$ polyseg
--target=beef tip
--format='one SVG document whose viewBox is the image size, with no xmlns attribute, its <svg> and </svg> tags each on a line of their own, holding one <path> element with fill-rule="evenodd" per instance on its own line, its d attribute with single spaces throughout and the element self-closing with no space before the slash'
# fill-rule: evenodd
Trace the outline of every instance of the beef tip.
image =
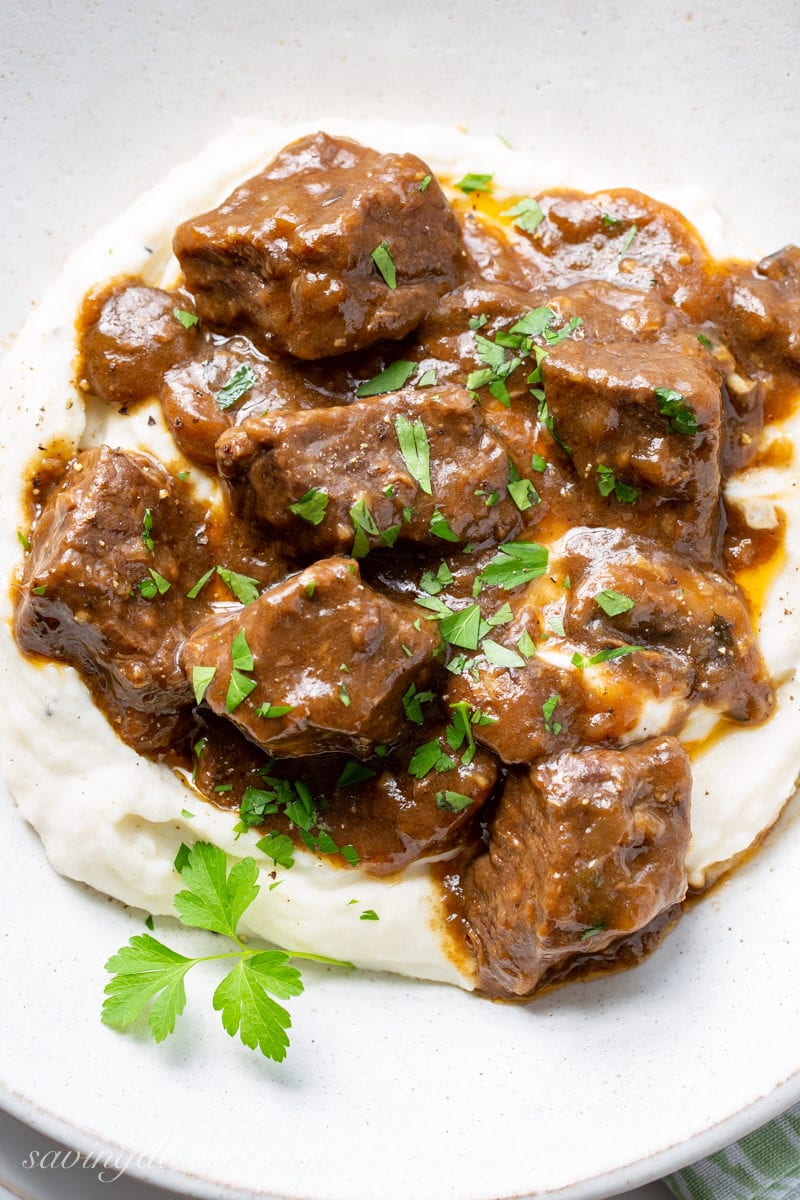
<svg viewBox="0 0 800 1200">
<path fill-rule="evenodd" d="M 488 827 L 488 847 L 474 858 L 462 875 L 463 903 L 467 921 L 467 937 L 478 963 L 480 989 L 492 996 L 528 996 L 583 956 L 597 953 L 643 928 L 684 896 L 686 889 L 684 860 L 689 838 L 690 765 L 687 755 L 675 738 L 651 739 L 623 750 L 595 748 L 563 752 L 509 778 Z"/>
<path fill-rule="evenodd" d="M 446 742 L 444 726 L 424 731 L 417 745 L 404 749 L 401 761 L 380 771 L 370 779 L 329 790 L 329 804 L 324 813 L 325 824 L 338 844 L 352 843 L 358 851 L 361 868 L 374 875 L 390 874 L 421 858 L 440 853 L 459 844 L 492 791 L 498 775 L 497 763 L 491 755 L 480 749 L 473 756 L 453 753 Z M 444 759 L 435 766 L 424 763 L 411 774 L 409 768 L 417 757 L 437 741 Z"/>
<path fill-rule="evenodd" d="M 51 495 L 36 526 L 25 568 L 14 629 L 22 649 L 71 663 L 83 671 L 98 702 L 121 737 L 139 751 L 153 751 L 172 744 L 191 712 L 191 689 L 177 661 L 185 633 L 183 587 L 179 585 L 180 568 L 173 529 L 180 524 L 171 476 L 151 458 L 102 446 L 82 453 L 69 469 L 63 483 Z"/>
<path fill-rule="evenodd" d="M 681 215 L 641 193 L 626 188 L 588 196 L 566 190 L 538 196 L 544 218 L 533 233 L 522 235 L 527 271 L 534 286 L 564 288 L 589 280 L 604 280 L 618 286 L 648 292 L 670 302 L 704 281 L 709 258 L 695 231 Z"/>
<path fill-rule="evenodd" d="M 584 341 L 566 341 L 550 350 L 543 369 L 545 395 L 559 435 L 569 445 L 584 494 L 600 524 L 633 527 L 703 561 L 710 561 L 716 551 L 719 534 L 720 451 L 722 410 L 721 382 L 715 361 L 692 338 L 665 343 L 594 344 Z"/>
<path fill-rule="evenodd" d="M 438 638 L 428 626 L 414 627 L 417 611 L 404 604 L 385 598 L 362 583 L 357 562 L 343 558 L 323 560 L 262 593 L 256 601 L 230 615 L 215 618 L 195 629 L 184 650 L 183 662 L 188 674 L 197 680 L 197 669 L 215 669 L 204 700 L 216 713 L 228 717 L 249 738 L 272 753 L 299 756 L 337 750 L 368 757 L 376 744 L 389 744 L 402 734 L 405 722 L 402 698 L 414 680 L 429 678 Z M 290 709 L 281 715 L 268 716 L 270 706 Z M 237 703 L 237 690 L 247 695 Z"/>
<path fill-rule="evenodd" d="M 221 346 L 209 346 L 202 355 L 178 365 L 166 373 L 160 397 L 164 414 L 176 441 L 188 458 L 205 467 L 216 467 L 216 441 L 233 424 L 240 423 L 249 415 L 296 409 L 326 402 L 324 398 L 304 384 L 301 377 L 288 364 L 271 362 L 255 351 L 244 337 L 234 337 Z"/>
<path fill-rule="evenodd" d="M 749 613 L 738 587 L 715 571 L 702 571 L 649 539 L 635 538 L 617 529 L 576 529 L 566 536 L 562 545 L 563 565 L 572 583 L 566 595 L 565 629 L 579 642 L 585 641 L 592 653 L 627 642 L 666 652 L 680 659 L 690 675 L 692 701 L 704 703 L 738 722 L 764 721 L 772 712 L 776 698 L 752 630 Z M 609 615 L 595 599 L 610 590 L 634 605 Z"/>
<path fill-rule="evenodd" d="M 679 655 L 671 651 L 649 650 L 595 666 L 591 671 L 577 669 L 570 664 L 571 646 L 551 637 L 535 655 L 520 666 L 511 668 L 490 663 L 479 656 L 472 666 L 450 682 L 445 696 L 450 705 L 465 701 L 471 712 L 478 715 L 473 728 L 475 739 L 509 764 L 533 762 L 541 756 L 587 743 L 624 743 L 654 732 L 678 732 L 690 710 L 691 672 Z M 522 632 L 518 622 L 502 640 L 512 650 Z"/>
<path fill-rule="evenodd" d="M 239 514 L 287 537 L 298 550 L 317 552 L 352 551 L 361 558 L 371 546 L 393 545 L 396 540 L 443 548 L 454 543 L 499 541 L 518 527 L 518 511 L 508 496 L 509 462 L 506 450 L 481 416 L 481 409 L 463 389 L 451 385 L 438 388 L 434 395 L 411 388 L 365 402 L 317 411 L 252 418 L 221 436 L 217 446 L 218 468 Z M 402 452 L 412 429 L 423 430 L 428 450 L 429 482 L 420 469 L 414 477 Z"/>
<path fill-rule="evenodd" d="M 800 247 L 789 246 L 763 260 L 754 268 L 742 266 L 734 269 L 724 279 L 718 303 L 710 317 L 738 356 L 742 358 L 749 370 L 773 370 L 777 367 L 792 370 L 800 368 Z"/>
<path fill-rule="evenodd" d="M 174 247 L 201 317 L 222 331 L 244 330 L 271 348 L 309 361 L 361 348 L 382 339 L 399 340 L 420 322 L 437 298 L 460 282 L 465 256 L 455 218 L 439 186 L 424 163 L 413 155 L 382 155 L 355 142 L 316 133 L 287 146 L 261 174 L 236 189 L 218 209 L 182 224 L 175 234 Z"/>
<path fill-rule="evenodd" d="M 90 295 L 85 302 L 80 322 L 81 373 L 90 391 L 104 400 L 121 405 L 158 395 L 164 373 L 174 365 L 190 356 L 196 343 L 197 333 L 195 326 L 185 327 L 175 314 L 176 308 L 191 312 L 193 303 L 175 294 L 126 281 L 96 295 Z"/>
</svg>

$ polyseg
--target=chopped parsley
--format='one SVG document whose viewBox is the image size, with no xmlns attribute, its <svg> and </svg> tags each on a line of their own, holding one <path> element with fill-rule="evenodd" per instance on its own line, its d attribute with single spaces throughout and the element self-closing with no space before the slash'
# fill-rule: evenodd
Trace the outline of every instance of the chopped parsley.
<svg viewBox="0 0 800 1200">
<path fill-rule="evenodd" d="M 547 462 L 544 457 L 537 453 L 533 453 L 531 460 L 531 469 L 539 473 L 543 473 L 547 467 Z"/>
<path fill-rule="evenodd" d="M 151 599 L 159 595 L 163 595 L 170 589 L 171 585 L 165 578 L 153 569 L 149 567 L 149 578 L 142 579 L 137 585 L 142 596 L 147 599 Z"/>
<path fill-rule="evenodd" d="M 620 658 L 644 649 L 645 647 L 638 645 L 623 645 L 603 650 L 590 657 L 585 656 L 578 652 L 574 653 L 571 660 L 572 664 L 580 669 Z"/>
<path fill-rule="evenodd" d="M 700 430 L 693 410 L 682 393 L 670 388 L 657 388 L 655 392 L 659 413 L 668 418 L 670 430 L 675 433 L 688 436 L 696 435 Z"/>
<path fill-rule="evenodd" d="M 397 285 L 396 268 L 388 243 L 384 240 L 371 252 L 371 257 L 374 263 L 388 287 L 392 290 L 396 290 Z"/>
<path fill-rule="evenodd" d="M 343 769 L 335 785 L 336 788 L 348 787 L 375 777 L 376 772 L 365 764 L 354 760 L 350 760 Z"/>
<path fill-rule="evenodd" d="M 612 617 L 629 611 L 634 607 L 634 600 L 626 595 L 611 589 L 606 589 L 594 595 L 593 600 L 602 610 L 605 614 Z"/>
<path fill-rule="evenodd" d="M 408 470 L 425 494 L 432 495 L 430 474 L 430 452 L 427 434 L 422 419 L 417 419 L 413 423 L 405 416 L 401 414 L 395 418 L 395 429 L 402 456 Z"/>
<path fill-rule="evenodd" d="M 492 186 L 493 174 L 486 174 L 468 173 L 459 181 L 454 185 L 467 195 L 475 192 L 488 193 L 492 191 Z"/>
<path fill-rule="evenodd" d="M 453 581 L 454 576 L 448 565 L 443 560 L 435 575 L 430 571 L 423 572 L 420 582 L 420 587 L 430 595 L 434 596 L 443 590 L 443 588 Z"/>
<path fill-rule="evenodd" d="M 430 368 L 423 373 L 415 382 L 415 387 L 420 388 L 425 388 L 437 385 L 438 380 L 436 370 L 432 368 Z"/>
<path fill-rule="evenodd" d="M 201 576 L 187 593 L 187 598 L 194 599 L 198 597 L 200 592 L 205 586 L 216 572 L 217 568 L 213 566 Z"/>
<path fill-rule="evenodd" d="M 597 484 L 598 490 L 602 496 L 607 497 L 613 492 L 618 501 L 631 504 L 636 501 L 638 494 L 637 489 L 617 479 L 613 470 L 606 465 L 601 464 L 597 465 Z"/>
<path fill-rule="evenodd" d="M 184 309 L 177 307 L 173 309 L 173 315 L 179 322 L 186 331 L 199 323 L 199 318 L 196 314 Z"/>
<path fill-rule="evenodd" d="M 317 526 L 323 521 L 329 501 L 329 497 L 327 493 L 313 486 L 297 501 L 289 505 L 289 510 L 292 514 L 301 518 L 312 525 Z"/>
<path fill-rule="evenodd" d="M 243 363 L 236 370 L 230 378 L 216 394 L 217 403 L 222 410 L 226 410 L 230 408 L 240 399 L 251 390 L 256 383 L 257 379 L 254 369 L 249 363 Z"/>
<path fill-rule="evenodd" d="M 386 394 L 401 389 L 407 382 L 416 368 L 417 364 L 410 361 L 399 359 L 392 363 L 376 376 L 360 384 L 356 391 L 357 398 L 362 398 Z"/>
<path fill-rule="evenodd" d="M 204 698 L 206 692 L 216 673 L 216 666 L 209 666 L 195 665 L 192 669 L 192 684 L 197 704 L 201 704 Z"/>
<path fill-rule="evenodd" d="M 626 255 L 632 244 L 638 232 L 638 227 L 634 222 L 630 227 L 623 242 L 621 249 L 621 256 Z"/>
<path fill-rule="evenodd" d="M 545 573 L 548 561 L 548 549 L 537 543 L 521 541 L 503 543 L 498 548 L 498 552 L 477 577 L 484 586 L 499 586 L 508 590 L 529 582 Z"/>
<path fill-rule="evenodd" d="M 481 651 L 489 663 L 498 667 L 513 668 L 525 666 L 525 658 L 516 652 L 486 637 L 481 644 Z"/>
<path fill-rule="evenodd" d="M 429 530 L 431 534 L 443 540 L 450 542 L 457 542 L 460 540 L 458 535 L 454 531 L 446 518 L 437 507 L 430 521 Z"/>
<path fill-rule="evenodd" d="M 255 715 L 260 718 L 269 719 L 277 719 L 284 716 L 293 711 L 294 705 L 277 705 L 265 702 L 255 709 Z"/>
<path fill-rule="evenodd" d="M 455 765 L 454 760 L 442 750 L 440 743 L 437 738 L 416 747 L 409 762 L 407 770 L 412 777 L 419 779 L 424 777 L 431 771 L 443 772 L 452 769 Z"/>
<path fill-rule="evenodd" d="M 536 651 L 535 643 L 526 629 L 518 640 L 517 647 L 521 655 L 525 658 L 535 657 Z"/>
<path fill-rule="evenodd" d="M 700 332 L 697 335 L 697 340 L 705 347 L 710 350 L 715 349 L 712 342 L 704 333 Z"/>
<path fill-rule="evenodd" d="M 244 605 L 248 605 L 254 602 L 260 595 L 258 580 L 219 566 L 216 569 L 218 575 L 236 598 Z"/>
<path fill-rule="evenodd" d="M 530 197 L 526 197 L 511 208 L 502 213 L 503 216 L 514 218 L 513 224 L 525 232 L 534 233 L 546 216 L 536 200 Z"/>
<path fill-rule="evenodd" d="M 480 607 L 476 602 L 465 608 L 452 613 L 448 611 L 448 615 L 440 619 L 439 627 L 442 635 L 450 644 L 466 649 L 474 650 L 478 648 L 483 623 Z"/>
<path fill-rule="evenodd" d="M 368 909 L 363 911 L 360 915 L 360 920 L 364 920 L 377 921 L 380 919 L 377 913 L 372 909 Z"/>
<path fill-rule="evenodd" d="M 145 508 L 143 516 L 141 537 L 145 546 L 150 553 L 154 553 L 154 540 L 152 536 L 153 517 L 151 508 Z M 27 550 L 30 545 L 26 545 Z"/>
<path fill-rule="evenodd" d="M 560 695 L 556 694 L 552 694 L 542 705 L 542 712 L 546 730 L 556 736 L 560 733 L 563 727 L 561 723 L 553 720 L 553 718 L 556 708 L 560 701 Z"/>
<path fill-rule="evenodd" d="M 422 710 L 422 704 L 430 702 L 436 698 L 436 693 L 432 691 L 417 691 L 416 686 L 412 683 L 402 698 L 402 702 L 407 718 L 417 725 L 424 725 L 425 717 Z"/>
<path fill-rule="evenodd" d="M 272 860 L 274 864 L 289 869 L 294 865 L 294 844 L 288 835 L 276 832 L 272 832 L 257 840 L 256 845 L 259 850 Z"/>
<path fill-rule="evenodd" d="M 432 176 L 430 174 L 426 174 L 423 178 L 419 185 L 419 191 L 423 192 L 427 189 L 430 184 L 432 180 Z"/>
<path fill-rule="evenodd" d="M 436 804 L 439 809 L 456 813 L 461 812 L 473 803 L 473 798 L 458 792 L 448 790 L 440 792 L 437 792 L 435 796 Z"/>
</svg>

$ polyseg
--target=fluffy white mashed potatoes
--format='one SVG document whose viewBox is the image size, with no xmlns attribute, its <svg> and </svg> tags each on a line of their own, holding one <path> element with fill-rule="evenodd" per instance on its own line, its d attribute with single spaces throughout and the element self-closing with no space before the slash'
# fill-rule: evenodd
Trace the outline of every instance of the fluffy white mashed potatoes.
<svg viewBox="0 0 800 1200">
<path fill-rule="evenodd" d="M 266 871 L 274 866 L 255 846 L 257 830 L 234 838 L 235 813 L 219 811 L 196 795 L 168 768 L 138 755 L 117 738 L 72 667 L 35 663 L 21 656 L 11 636 L 11 600 L 7 587 L 3 595 L 0 676 L 3 772 L 23 817 L 36 827 L 54 869 L 153 914 L 173 914 L 172 898 L 182 883 L 172 864 L 181 841 L 209 840 L 224 848 L 232 861 L 251 854 Z M 117 275 L 139 275 L 152 286 L 170 286 L 178 276 L 170 240 L 178 222 L 218 204 L 237 184 L 262 168 L 282 146 L 317 126 L 284 127 L 248 121 L 179 168 L 70 257 L 61 276 L 25 326 L 0 372 L 3 400 L 0 410 L 0 575 L 9 581 L 22 555 L 16 530 L 25 530 L 21 480 L 40 449 L 57 444 L 80 449 L 101 442 L 146 450 L 179 470 L 184 464 L 155 404 L 122 418 L 111 406 L 87 405 L 72 383 L 76 347 L 74 321 L 87 289 Z M 743 508 L 753 526 L 768 527 L 785 515 L 785 551 L 760 607 L 759 640 L 777 691 L 777 713 L 765 726 L 714 733 L 715 713 L 696 711 L 683 738 L 701 745 L 693 756 L 692 837 L 687 860 L 690 885 L 701 887 L 772 825 L 794 788 L 799 763 L 800 693 L 796 679 L 800 656 L 800 457 L 788 466 L 752 469 L 739 474 L 728 486 L 728 498 Z M 437 898 L 424 862 L 407 868 L 399 881 L 376 881 L 360 871 L 338 869 L 299 849 L 291 871 L 277 870 L 281 885 L 271 891 L 265 885 L 242 924 L 249 932 L 288 948 L 345 958 L 359 965 L 473 987 L 469 967 L 455 965 L 446 953 Z M 474 170 L 494 173 L 495 191 L 531 194 L 554 183 L 590 189 L 614 183 L 635 186 L 638 180 L 589 180 L 562 163 L 543 163 L 494 139 L 473 138 L 448 128 L 325 121 L 325 129 L 386 151 L 414 151 L 438 172 L 456 177 Z M 696 189 L 659 195 L 692 219 L 715 256 L 754 252 L 728 237 L 721 220 Z M 764 435 L 788 437 L 800 448 L 800 413 Z M 649 736 L 664 729 L 668 712 L 642 711 L 641 728 Z M 372 908 L 381 920 L 360 921 L 360 912 Z"/>
</svg>

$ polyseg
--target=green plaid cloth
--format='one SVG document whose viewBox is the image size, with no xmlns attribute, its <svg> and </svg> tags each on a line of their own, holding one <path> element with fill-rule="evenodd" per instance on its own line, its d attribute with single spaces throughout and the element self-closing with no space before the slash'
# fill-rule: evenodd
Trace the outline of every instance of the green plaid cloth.
<svg viewBox="0 0 800 1200">
<path fill-rule="evenodd" d="M 709 1157 L 667 1177 L 664 1181 L 678 1200 L 800 1200 L 800 1103 L 783 1115 L 734 1144 Z"/>
</svg>

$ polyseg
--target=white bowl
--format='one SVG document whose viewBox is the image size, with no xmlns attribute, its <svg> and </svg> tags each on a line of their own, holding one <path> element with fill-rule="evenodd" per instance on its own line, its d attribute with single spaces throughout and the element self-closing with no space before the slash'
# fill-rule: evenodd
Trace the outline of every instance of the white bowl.
<svg viewBox="0 0 800 1200">
<path fill-rule="evenodd" d="M 38 841 L 4 796 L 0 816 L 6 863 L 2 881 L 6 918 L 0 972 L 4 1010 L 0 1099 L 11 1112 L 91 1153 L 113 1150 L 132 1158 L 131 1171 L 199 1196 L 293 1196 L 325 1200 L 477 1200 L 518 1195 L 586 1200 L 646 1181 L 717 1148 L 800 1098 L 800 964 L 794 949 L 800 836 L 796 808 L 756 856 L 686 916 L 655 956 L 636 970 L 551 994 L 526 1007 L 492 1005 L 451 989 L 365 975 L 348 979 L 318 971 L 296 1006 L 291 1056 L 281 1068 L 258 1060 L 222 1035 L 198 982 L 175 1037 L 163 1046 L 114 1035 L 98 1022 L 104 958 L 141 926 L 139 918 L 51 872 Z M 0 85 L 7 134 L 0 173 L 7 280 L 0 298 L 0 335 L 8 341 L 69 251 L 178 161 L 224 130 L 235 113 L 304 122 L 338 115 L 460 123 L 562 161 L 565 184 L 578 177 L 660 190 L 700 184 L 759 253 L 797 237 L 799 93 L 788 69 L 799 47 L 795 5 L 598 3 L 388 4 L 241 3 L 236 6 L 139 4 L 134 15 L 118 5 L 35 2 L 4 16 L 8 70 Z M 178 949 L 196 941 L 175 931 Z"/>
</svg>

